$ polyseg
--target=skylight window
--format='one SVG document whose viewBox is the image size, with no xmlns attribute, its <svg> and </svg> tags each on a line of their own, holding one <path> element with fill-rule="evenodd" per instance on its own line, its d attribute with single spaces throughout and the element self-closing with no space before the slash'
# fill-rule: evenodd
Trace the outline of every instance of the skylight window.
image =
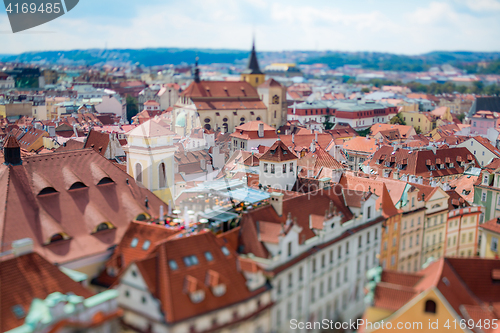
<svg viewBox="0 0 500 333">
<path fill-rule="evenodd" d="M 186 266 L 189 267 L 195 265 L 197 265 L 199 263 L 197 257 L 194 255 L 190 256 L 188 256 L 183 258 L 183 260 Z"/>
<path fill-rule="evenodd" d="M 214 259 L 212 254 L 210 254 L 212 253 L 208 251 L 206 252 L 205 253 L 205 257 L 207 261 L 213 261 L 213 259 Z"/>
<path fill-rule="evenodd" d="M 17 304 L 19 305 L 14 305 L 12 308 L 13 313 L 15 314 L 16 318 L 21 319 L 25 317 L 26 315 L 24 308 L 21 305 Z"/>
<path fill-rule="evenodd" d="M 229 256 L 230 255 L 230 251 L 226 248 L 228 247 L 223 246 L 222 245 L 221 250 L 225 256 Z"/>
<path fill-rule="evenodd" d="M 137 246 L 138 242 L 138 237 L 137 239 L 136 237 L 132 239 L 130 246 L 133 248 L 135 248 Z"/>
<path fill-rule="evenodd" d="M 148 250 L 150 246 L 151 242 L 148 240 L 146 240 L 143 244 L 142 249 L 144 250 Z"/>
<path fill-rule="evenodd" d="M 175 260 L 169 260 L 169 266 L 172 270 L 176 270 L 178 269 L 178 265 Z"/>
</svg>

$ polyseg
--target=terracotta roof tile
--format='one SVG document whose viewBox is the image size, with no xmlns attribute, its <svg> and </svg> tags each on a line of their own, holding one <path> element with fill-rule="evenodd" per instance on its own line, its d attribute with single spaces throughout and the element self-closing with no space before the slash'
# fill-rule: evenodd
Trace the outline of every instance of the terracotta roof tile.
<svg viewBox="0 0 500 333">
<path fill-rule="evenodd" d="M 135 183 L 134 179 L 91 149 L 84 149 L 77 151 L 72 151 L 24 157 L 22 165 L 14 166 L 0 165 L 0 196 L 2 204 L 0 208 L 0 252 L 10 250 L 9 244 L 15 240 L 27 237 L 34 239 L 34 250 L 52 262 L 63 263 L 87 256 L 104 252 L 112 245 L 117 243 L 124 234 L 129 223 L 140 214 L 158 216 L 160 205 L 166 205 L 150 191 Z M 83 184 L 72 190 L 68 190 L 68 177 L 62 176 L 69 169 Z M 64 232 L 71 239 L 55 242 L 49 245 L 51 233 L 58 230 Z M 94 233 L 98 225 L 107 221 L 116 228 Z M 145 201 L 148 197 L 148 208 Z"/>
<path fill-rule="evenodd" d="M 71 292 L 77 295 L 87 298 L 94 295 L 79 283 L 74 281 L 55 266 L 36 253 L 31 253 L 0 262 L 0 331 L 5 332 L 20 326 L 24 324 L 25 318 L 18 318 L 13 311 L 13 306 L 21 306 L 26 315 L 34 298 L 45 299 L 50 293 L 59 292 L 66 294 Z"/>
<path fill-rule="evenodd" d="M 277 140 L 260 158 L 260 160 L 265 161 L 283 162 L 298 159 L 294 152 L 291 151 L 281 140 Z"/>
</svg>

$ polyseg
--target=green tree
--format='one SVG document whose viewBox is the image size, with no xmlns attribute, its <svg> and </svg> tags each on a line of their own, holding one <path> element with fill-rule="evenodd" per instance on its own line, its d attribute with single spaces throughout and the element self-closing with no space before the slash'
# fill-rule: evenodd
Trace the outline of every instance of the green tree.
<svg viewBox="0 0 500 333">
<path fill-rule="evenodd" d="M 406 125 L 406 123 L 403 119 L 399 113 L 398 114 L 391 118 L 390 122 L 388 123 L 393 124 Z"/>
<path fill-rule="evenodd" d="M 361 92 L 364 93 L 369 93 L 370 91 L 370 89 L 366 87 L 365 87 L 361 89 Z"/>
<path fill-rule="evenodd" d="M 126 98 L 127 121 L 131 122 L 133 117 L 138 114 L 138 102 L 136 98 L 130 95 L 127 95 Z"/>
<path fill-rule="evenodd" d="M 325 130 L 328 130 L 333 128 L 335 124 L 331 122 L 330 123 L 330 118 L 331 117 L 327 116 L 324 121 L 323 124 Z"/>
<path fill-rule="evenodd" d="M 368 128 L 367 129 L 356 131 L 360 137 L 361 136 L 366 137 L 370 132 L 370 130 L 372 129 Z"/>
</svg>

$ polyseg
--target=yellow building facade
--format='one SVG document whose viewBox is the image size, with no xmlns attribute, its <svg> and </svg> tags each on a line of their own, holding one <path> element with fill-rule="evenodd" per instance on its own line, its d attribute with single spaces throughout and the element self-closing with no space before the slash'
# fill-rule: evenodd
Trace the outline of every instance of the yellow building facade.
<svg viewBox="0 0 500 333">
<path fill-rule="evenodd" d="M 459 324 L 461 319 L 436 287 L 431 287 L 411 300 L 395 312 L 389 310 L 373 307 L 369 307 L 365 313 L 364 318 L 367 323 L 364 327 L 364 332 L 368 333 L 396 331 L 413 332 L 471 332 L 466 329 L 461 329 Z M 434 302 L 435 305 L 434 312 L 429 311 L 428 302 Z M 380 328 L 382 319 L 385 324 Z"/>
<path fill-rule="evenodd" d="M 445 256 L 475 257 L 478 251 L 477 245 L 478 236 L 479 216 L 481 213 L 480 207 L 475 206 L 473 207 L 467 207 L 453 210 L 448 213 L 447 229 L 446 233 Z"/>
<path fill-rule="evenodd" d="M 422 257 L 422 264 L 426 262 L 431 257 L 435 259 L 442 257 L 444 254 L 444 244 L 446 236 L 446 230 L 448 211 L 448 203 L 449 195 L 439 187 L 436 187 L 435 189 L 426 200 L 426 219 L 423 232 Z"/>
<path fill-rule="evenodd" d="M 479 226 L 480 242 L 480 258 L 496 259 L 500 259 L 500 245 L 499 247 L 500 239 L 500 222 L 499 218 L 495 218 Z"/>
<path fill-rule="evenodd" d="M 423 135 L 429 132 L 433 129 L 433 125 L 431 121 L 426 114 L 415 111 L 404 111 L 399 113 L 400 116 L 406 124 L 406 125 L 413 126 L 416 130 L 420 130 Z"/>
</svg>

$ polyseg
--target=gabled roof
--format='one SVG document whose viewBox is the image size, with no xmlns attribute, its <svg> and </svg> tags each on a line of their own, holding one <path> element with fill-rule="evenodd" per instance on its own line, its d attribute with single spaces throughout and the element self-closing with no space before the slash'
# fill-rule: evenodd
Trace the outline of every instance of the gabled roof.
<svg viewBox="0 0 500 333">
<path fill-rule="evenodd" d="M 356 177 L 352 175 L 348 174 L 343 174 L 339 182 L 344 188 L 352 190 L 367 192 L 373 193 L 379 197 L 376 202 L 377 206 L 377 209 L 382 209 L 383 216 L 387 218 L 398 214 L 398 211 L 394 205 L 398 202 L 393 202 L 391 197 L 384 182 L 385 181 L 361 177 Z M 400 196 L 398 200 L 401 198 Z M 404 184 L 403 187 L 404 190 Z"/>
<path fill-rule="evenodd" d="M 282 85 L 278 82 L 272 78 L 267 79 L 265 82 L 258 86 L 258 88 L 278 87 L 282 87 Z"/>
<path fill-rule="evenodd" d="M 283 162 L 291 160 L 296 160 L 297 158 L 294 152 L 291 151 L 281 140 L 277 140 L 260 158 L 260 160 L 265 161 Z"/>
<path fill-rule="evenodd" d="M 315 168 L 324 167 L 329 168 L 333 170 L 345 169 L 345 167 L 319 145 L 315 141 L 315 151 L 313 152 L 309 151 L 306 155 L 299 160 L 299 165 L 306 165 Z"/>
<path fill-rule="evenodd" d="M 109 134 L 96 131 L 92 130 L 91 129 L 89 133 L 88 134 L 83 148 L 91 148 L 102 156 L 104 156 L 108 147 L 110 139 Z"/>
<path fill-rule="evenodd" d="M 371 133 L 372 137 L 380 131 L 393 130 L 397 130 L 402 138 L 407 138 L 409 137 L 412 130 L 414 130 L 412 126 L 407 125 L 389 124 L 378 123 L 371 126 Z"/>
<path fill-rule="evenodd" d="M 79 283 L 74 281 L 57 267 L 52 264 L 37 253 L 29 253 L 0 262 L 0 331 L 5 332 L 20 326 L 24 324 L 25 317 L 17 317 L 13 310 L 14 306 L 19 307 L 27 314 L 30 308 L 32 302 L 35 298 L 44 299 L 51 293 L 58 292 L 65 294 L 70 293 L 87 298 L 94 295 Z"/>
<path fill-rule="evenodd" d="M 281 230 L 282 226 L 286 224 L 289 213 L 291 218 L 296 220 L 297 225 L 302 228 L 299 241 L 302 242 L 310 238 L 315 236 L 314 232 L 310 229 L 309 222 L 311 214 L 320 214 L 324 215 L 326 210 L 330 209 L 330 201 L 338 213 L 343 215 L 342 222 L 348 222 L 353 216 L 344 200 L 342 187 L 339 184 L 326 190 L 314 192 L 312 195 L 300 194 L 284 198 L 282 204 L 283 215 L 279 216 L 271 205 L 267 205 L 250 211 L 242 216 L 240 239 L 240 243 L 243 247 L 243 253 L 252 253 L 256 256 L 266 258 L 268 257 L 268 252 L 261 239 L 261 222 L 264 222 L 268 231 L 271 228 L 270 223 L 274 226 L 274 230 Z M 271 240 L 266 237 L 266 241 L 276 242 L 277 239 Z M 265 236 L 269 236 L 268 232 Z"/>
</svg>

